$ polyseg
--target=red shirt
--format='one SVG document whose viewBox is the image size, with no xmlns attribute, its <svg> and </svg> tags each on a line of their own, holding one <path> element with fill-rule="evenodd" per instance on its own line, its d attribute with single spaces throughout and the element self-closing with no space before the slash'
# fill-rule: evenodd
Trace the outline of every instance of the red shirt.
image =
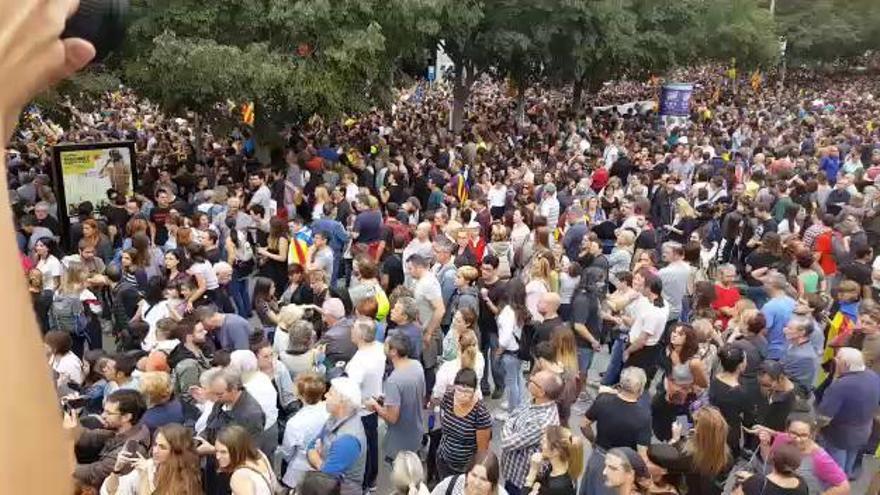
<svg viewBox="0 0 880 495">
<path fill-rule="evenodd" d="M 835 274 L 837 270 L 837 266 L 832 249 L 832 241 L 833 231 L 830 229 L 824 233 L 819 235 L 816 239 L 815 246 L 815 251 L 820 254 L 819 263 L 826 277 Z"/>
<path fill-rule="evenodd" d="M 716 283 L 715 288 L 715 300 L 712 304 L 712 308 L 717 311 L 717 319 L 722 322 L 722 328 L 726 329 L 730 318 L 719 311 L 722 308 L 733 308 L 738 301 L 740 300 L 741 296 L 737 287 L 733 286 L 729 288 L 726 288 Z"/>
</svg>

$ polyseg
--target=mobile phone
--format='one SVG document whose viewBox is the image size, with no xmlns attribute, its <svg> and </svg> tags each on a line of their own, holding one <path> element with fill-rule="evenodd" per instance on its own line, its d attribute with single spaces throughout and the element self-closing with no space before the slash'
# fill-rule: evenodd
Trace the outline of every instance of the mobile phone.
<svg viewBox="0 0 880 495">
<path fill-rule="evenodd" d="M 132 457 L 136 457 L 138 453 L 137 446 L 138 448 L 138 442 L 135 440 L 127 440 L 124 445 L 123 450 L 127 453 Z"/>
<path fill-rule="evenodd" d="M 683 434 L 687 433 L 691 428 L 689 417 L 686 415 L 678 415 L 675 420 L 680 426 Z"/>
<path fill-rule="evenodd" d="M 379 405 L 384 407 L 384 396 L 374 396 L 373 399 Z"/>
<path fill-rule="evenodd" d="M 79 409 L 85 407 L 89 401 L 89 397 L 75 397 L 77 398 L 68 399 L 65 403 L 65 407 L 69 409 Z"/>
</svg>

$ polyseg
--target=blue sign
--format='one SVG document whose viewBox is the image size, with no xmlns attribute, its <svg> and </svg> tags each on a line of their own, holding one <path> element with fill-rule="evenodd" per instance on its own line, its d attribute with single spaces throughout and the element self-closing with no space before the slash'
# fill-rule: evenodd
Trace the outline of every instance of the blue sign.
<svg viewBox="0 0 880 495">
<path fill-rule="evenodd" d="M 434 66 L 429 66 L 427 72 L 427 79 L 429 82 L 433 82 L 435 80 L 436 76 L 436 70 Z"/>
<path fill-rule="evenodd" d="M 664 84 L 661 89 L 660 106 L 659 112 L 661 116 L 675 116 L 686 117 L 690 115 L 690 101 L 693 88 L 693 84 L 679 83 Z"/>
</svg>

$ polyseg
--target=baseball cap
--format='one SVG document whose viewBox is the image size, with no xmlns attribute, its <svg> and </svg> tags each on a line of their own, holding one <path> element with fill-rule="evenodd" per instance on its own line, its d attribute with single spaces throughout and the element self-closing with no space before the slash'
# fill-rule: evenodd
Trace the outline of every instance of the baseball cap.
<svg viewBox="0 0 880 495">
<path fill-rule="evenodd" d="M 331 389 L 333 390 L 339 395 L 355 406 L 360 406 L 362 400 L 360 388 L 350 377 L 338 377 L 330 380 Z"/>
<path fill-rule="evenodd" d="M 323 304 L 321 310 L 322 314 L 331 316 L 337 319 L 345 318 L 345 309 L 343 304 L 341 300 L 337 298 L 328 298 Z"/>
</svg>

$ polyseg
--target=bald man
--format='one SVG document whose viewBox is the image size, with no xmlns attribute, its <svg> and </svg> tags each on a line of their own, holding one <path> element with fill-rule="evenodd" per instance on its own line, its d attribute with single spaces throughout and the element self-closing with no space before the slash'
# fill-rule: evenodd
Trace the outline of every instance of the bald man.
<svg viewBox="0 0 880 495">
<path fill-rule="evenodd" d="M 549 341 L 554 330 L 559 327 L 565 325 L 565 322 L 559 317 L 558 312 L 561 302 L 559 294 L 554 292 L 549 292 L 540 296 L 537 306 L 538 311 L 543 318 L 542 322 L 536 325 L 534 330 L 533 341 L 534 346 L 543 341 Z"/>
</svg>

